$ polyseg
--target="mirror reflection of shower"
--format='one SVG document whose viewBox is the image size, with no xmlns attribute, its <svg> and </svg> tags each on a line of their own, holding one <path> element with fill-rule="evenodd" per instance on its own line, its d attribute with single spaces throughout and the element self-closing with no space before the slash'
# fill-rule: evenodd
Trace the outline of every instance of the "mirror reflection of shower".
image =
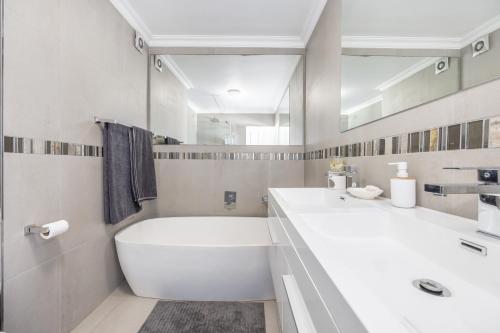
<svg viewBox="0 0 500 333">
<path fill-rule="evenodd" d="M 198 117 L 198 121 L 197 142 L 204 142 L 209 145 L 231 145 L 235 144 L 235 136 L 233 135 L 231 122 L 227 120 L 222 120 L 214 115 L 208 115 L 208 117 L 203 117 L 205 116 Z"/>
<path fill-rule="evenodd" d="M 160 57 L 165 63 L 163 71 L 157 72 L 153 69 L 151 73 L 151 129 L 158 134 L 176 138 L 186 144 L 213 145 L 303 145 L 303 60 L 302 55 L 166 55 Z"/>
</svg>

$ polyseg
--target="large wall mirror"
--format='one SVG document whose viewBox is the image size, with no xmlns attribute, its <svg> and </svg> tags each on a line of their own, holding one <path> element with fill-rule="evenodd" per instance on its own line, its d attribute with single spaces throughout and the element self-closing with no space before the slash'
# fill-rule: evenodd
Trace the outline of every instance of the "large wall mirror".
<svg viewBox="0 0 500 333">
<path fill-rule="evenodd" d="M 343 32 L 341 110 L 340 125 L 341 131 L 349 130 L 481 84 L 500 78 L 500 0 L 486 0 L 479 2 L 464 0 L 423 0 L 416 2 L 384 0 L 377 1 L 363 0 L 343 1 Z"/>
<path fill-rule="evenodd" d="M 304 70 L 302 56 L 292 54 L 275 55 L 257 54 L 221 55 L 166 54 L 152 56 L 152 64 L 150 68 L 150 95 L 149 116 L 150 128 L 155 134 L 155 144 L 228 145 L 303 145 L 303 98 Z"/>
</svg>

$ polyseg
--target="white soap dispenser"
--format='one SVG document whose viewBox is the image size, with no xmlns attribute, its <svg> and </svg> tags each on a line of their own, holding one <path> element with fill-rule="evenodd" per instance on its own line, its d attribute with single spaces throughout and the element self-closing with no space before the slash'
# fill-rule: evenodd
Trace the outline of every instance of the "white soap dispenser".
<svg viewBox="0 0 500 333">
<path fill-rule="evenodd" d="M 396 178 L 391 178 L 391 197 L 392 205 L 396 207 L 403 208 L 411 208 L 415 207 L 416 203 L 416 179 L 409 177 L 407 172 L 408 166 L 407 162 L 398 162 L 394 163 L 387 163 L 390 165 L 397 165 L 397 173 Z"/>
</svg>

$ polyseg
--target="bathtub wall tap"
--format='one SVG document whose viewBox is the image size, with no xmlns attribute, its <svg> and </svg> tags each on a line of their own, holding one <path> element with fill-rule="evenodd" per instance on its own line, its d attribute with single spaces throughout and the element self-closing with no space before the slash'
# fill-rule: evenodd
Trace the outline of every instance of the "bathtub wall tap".
<svg viewBox="0 0 500 333">
<path fill-rule="evenodd" d="M 229 209 L 229 210 L 237 208 L 236 207 L 236 192 L 232 191 L 225 191 L 224 194 L 224 205 L 225 209 Z"/>
</svg>

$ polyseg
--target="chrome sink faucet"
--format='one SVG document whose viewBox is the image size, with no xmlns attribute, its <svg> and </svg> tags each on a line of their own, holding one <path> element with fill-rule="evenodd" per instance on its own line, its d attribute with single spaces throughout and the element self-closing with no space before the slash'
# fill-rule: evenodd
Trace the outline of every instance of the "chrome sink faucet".
<svg viewBox="0 0 500 333">
<path fill-rule="evenodd" d="M 348 165 L 345 167 L 346 179 L 347 177 L 346 182 L 347 188 L 352 187 L 358 187 L 359 183 L 358 178 L 358 169 L 356 166 Z"/>
<path fill-rule="evenodd" d="M 500 183 L 499 179 L 500 167 L 482 167 L 478 168 L 443 168 L 449 170 L 477 170 L 478 178 L 479 182 L 468 184 L 424 184 L 424 191 L 440 196 L 446 196 L 452 194 L 478 194 L 478 231 L 488 235 L 500 238 Z"/>
</svg>

